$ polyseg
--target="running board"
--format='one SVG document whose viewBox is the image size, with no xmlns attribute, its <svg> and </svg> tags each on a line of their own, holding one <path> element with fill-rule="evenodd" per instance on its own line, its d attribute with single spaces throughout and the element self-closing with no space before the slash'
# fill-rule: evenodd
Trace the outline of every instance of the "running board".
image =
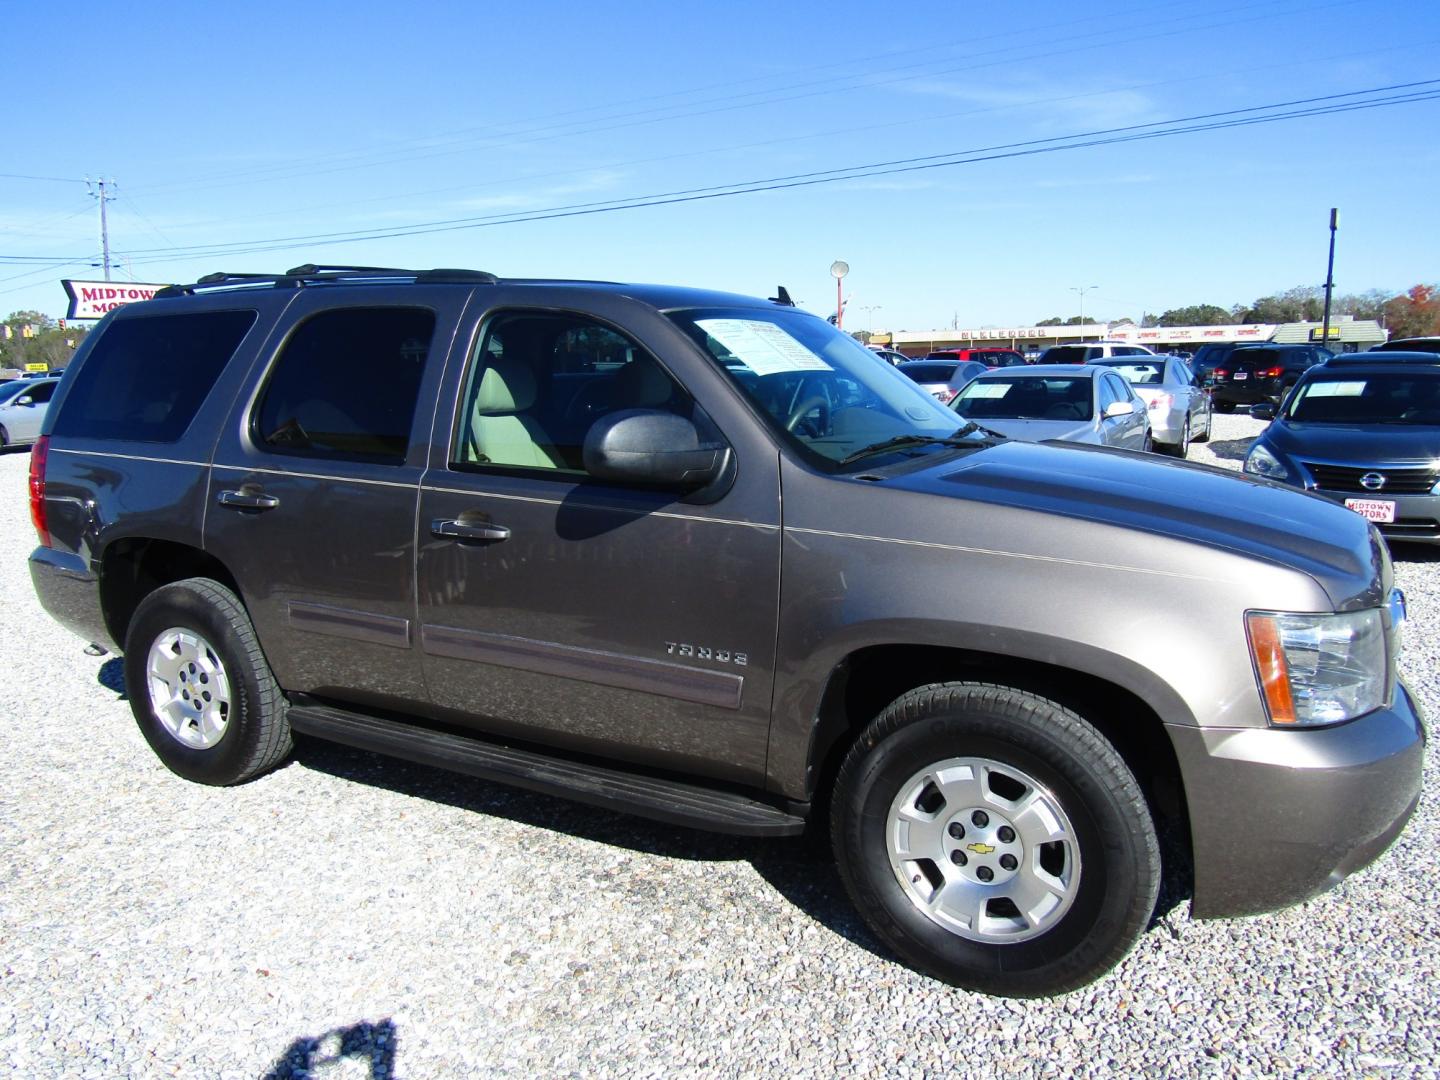
<svg viewBox="0 0 1440 1080">
<path fill-rule="evenodd" d="M 296 732 L 425 765 L 673 824 L 714 832 L 754 836 L 795 836 L 804 831 L 805 819 L 743 795 L 522 750 L 332 707 L 306 704 L 288 708 L 289 723 Z"/>
</svg>

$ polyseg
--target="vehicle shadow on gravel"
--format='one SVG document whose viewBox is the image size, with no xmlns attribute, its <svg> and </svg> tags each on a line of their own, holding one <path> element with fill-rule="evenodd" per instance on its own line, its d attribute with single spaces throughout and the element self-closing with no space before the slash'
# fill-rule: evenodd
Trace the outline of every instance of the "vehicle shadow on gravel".
<svg viewBox="0 0 1440 1080">
<path fill-rule="evenodd" d="M 770 886 L 798 909 L 839 936 L 887 961 L 900 962 L 870 931 L 851 906 L 828 846 L 828 828 L 814 828 L 803 837 L 776 839 L 749 838 L 691 830 L 423 766 L 316 739 L 297 737 L 293 761 L 306 768 L 406 795 L 643 854 L 702 862 L 747 861 Z M 1166 864 L 1180 869 L 1167 874 L 1150 928 L 1165 926 L 1173 936 L 1175 929 L 1164 918 L 1191 895 L 1189 868 L 1167 857 Z M 1162 837 L 1162 850 L 1171 855 L 1170 838 Z"/>
<path fill-rule="evenodd" d="M 1209 451 L 1217 457 L 1225 460 L 1242 461 L 1255 441 L 1254 437 L 1250 438 L 1212 441 L 1207 444 Z"/>
<path fill-rule="evenodd" d="M 397 1040 L 395 1024 L 387 1017 L 377 1023 L 362 1022 L 343 1029 L 336 1029 L 319 1036 L 296 1038 L 271 1069 L 263 1075 L 262 1080 L 298 1080 L 314 1076 L 317 1070 L 325 1069 L 325 1076 L 342 1061 L 369 1063 L 368 1080 L 394 1080 L 394 1066 Z M 351 1070 L 344 1075 L 361 1075 Z"/>
<path fill-rule="evenodd" d="M 124 685 L 123 658 L 116 656 L 105 661 L 99 668 L 97 672 L 97 680 L 101 685 L 117 694 L 120 700 L 128 700 Z"/>
<path fill-rule="evenodd" d="M 895 959 L 865 925 L 851 907 L 829 852 L 827 839 L 810 834 L 796 838 L 751 838 L 692 830 L 395 759 L 299 735 L 292 761 L 306 768 L 409 796 L 642 854 L 700 862 L 749 862 L 766 882 L 807 915 L 852 942 L 887 960 Z"/>
</svg>

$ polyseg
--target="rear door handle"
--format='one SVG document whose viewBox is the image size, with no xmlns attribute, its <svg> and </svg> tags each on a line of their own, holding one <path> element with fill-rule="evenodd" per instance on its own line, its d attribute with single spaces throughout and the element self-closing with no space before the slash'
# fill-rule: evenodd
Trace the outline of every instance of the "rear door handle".
<svg viewBox="0 0 1440 1080">
<path fill-rule="evenodd" d="M 510 536 L 510 530 L 506 527 L 486 522 L 477 522 L 453 519 L 434 519 L 431 524 L 431 534 L 438 538 L 465 541 L 494 543 L 507 540 Z"/>
<path fill-rule="evenodd" d="M 279 504 L 278 497 L 265 494 L 259 489 L 247 485 L 238 490 L 224 490 L 219 493 L 217 500 L 219 505 L 235 509 L 261 511 L 276 508 Z"/>
</svg>

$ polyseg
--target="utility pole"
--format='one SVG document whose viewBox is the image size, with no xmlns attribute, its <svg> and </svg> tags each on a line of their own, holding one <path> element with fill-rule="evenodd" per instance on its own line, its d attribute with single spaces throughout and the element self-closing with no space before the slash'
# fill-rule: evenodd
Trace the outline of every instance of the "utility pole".
<svg viewBox="0 0 1440 1080">
<path fill-rule="evenodd" d="M 100 231 L 102 246 L 102 263 L 105 282 L 111 281 L 111 266 L 106 205 L 116 197 L 109 189 L 115 186 L 115 179 L 107 181 L 102 178 L 92 183 L 87 177 L 86 182 L 92 197 L 97 199 L 99 205 L 100 221 Z"/>
<path fill-rule="evenodd" d="M 1329 254 L 1325 287 L 1325 296 L 1322 326 L 1322 346 L 1329 348 L 1329 338 L 1328 334 L 1330 322 L 1331 304 L 1333 288 L 1333 273 L 1336 233 L 1338 225 L 1338 208 L 1331 208 L 1329 227 L 1330 231 Z"/>
</svg>

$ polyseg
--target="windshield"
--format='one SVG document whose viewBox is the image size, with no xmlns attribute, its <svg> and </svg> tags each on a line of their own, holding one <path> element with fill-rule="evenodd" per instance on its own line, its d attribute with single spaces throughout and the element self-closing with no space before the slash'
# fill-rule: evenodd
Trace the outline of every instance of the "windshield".
<svg viewBox="0 0 1440 1080">
<path fill-rule="evenodd" d="M 1108 367 L 1117 372 L 1132 385 L 1158 385 L 1164 382 L 1164 360 L 1148 361 L 1141 361 L 1137 359 L 1125 359 L 1126 360 L 1090 361 L 1096 366 Z"/>
<path fill-rule="evenodd" d="M 893 454 L 929 453 L 960 434 L 980 446 L 987 444 L 983 434 L 961 431 L 963 420 L 939 404 L 917 384 L 849 336 L 820 319 L 792 309 L 735 308 L 673 311 L 667 316 L 697 343 L 756 407 L 774 429 L 812 464 L 831 472 L 883 463 L 871 456 L 862 466 L 856 452 L 903 440 L 888 451 Z"/>
<path fill-rule="evenodd" d="M 1440 426 L 1440 373 L 1428 372 L 1370 373 L 1344 373 L 1336 371 L 1332 377 L 1319 378 L 1300 384 L 1286 408 L 1286 418 L 1297 422 L 1354 424 L 1375 423 L 1426 426 Z"/>
<path fill-rule="evenodd" d="M 1103 350 L 1097 347 L 1078 345 L 1053 346 L 1043 353 L 1041 363 L 1083 363 L 1092 358 L 1098 357 L 1102 355 Z"/>
<path fill-rule="evenodd" d="M 959 364 L 953 360 L 948 362 L 913 362 L 905 364 L 901 369 L 902 373 L 918 383 L 944 383 L 949 381 L 955 373 Z"/>
<path fill-rule="evenodd" d="M 1017 374 L 980 378 L 969 383 L 954 400 L 951 407 L 959 414 L 971 420 L 1000 419 L 1090 420 L 1093 415 L 1092 377 L 1046 376 Z"/>
</svg>

